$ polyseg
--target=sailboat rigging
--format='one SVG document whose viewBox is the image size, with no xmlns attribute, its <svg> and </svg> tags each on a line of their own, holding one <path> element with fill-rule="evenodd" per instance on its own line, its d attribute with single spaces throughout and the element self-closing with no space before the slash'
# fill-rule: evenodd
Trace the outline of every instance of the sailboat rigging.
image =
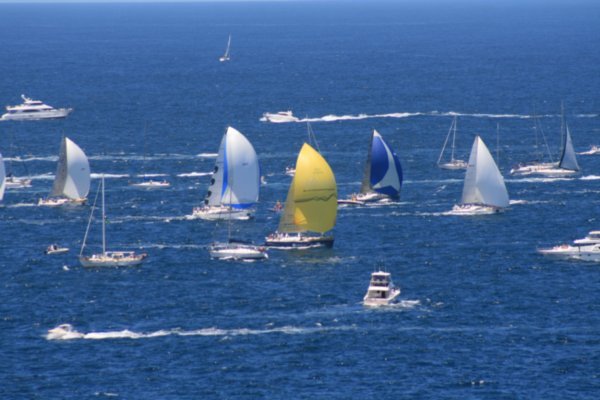
<svg viewBox="0 0 600 400">
<path fill-rule="evenodd" d="M 456 115 L 453 119 L 452 123 L 445 140 L 437 162 L 438 167 L 443 169 L 452 170 L 467 169 L 467 163 L 463 160 L 457 159 L 456 160 L 454 156 L 455 152 L 455 148 L 457 125 L 457 118 Z M 451 152 L 451 156 L 450 161 L 446 162 L 442 162 L 442 159 L 451 134 L 452 135 Z"/>
</svg>

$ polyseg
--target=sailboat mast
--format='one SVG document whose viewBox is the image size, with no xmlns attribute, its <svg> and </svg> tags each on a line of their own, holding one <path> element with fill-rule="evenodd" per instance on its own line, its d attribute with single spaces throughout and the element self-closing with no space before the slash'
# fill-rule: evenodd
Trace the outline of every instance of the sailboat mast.
<svg viewBox="0 0 600 400">
<path fill-rule="evenodd" d="M 497 138 L 496 149 L 496 163 L 498 166 L 499 162 L 500 147 L 499 142 L 499 123 L 497 123 L 496 140 Z"/>
<path fill-rule="evenodd" d="M 455 159 L 454 160 L 455 142 L 457 126 L 457 121 L 456 117 L 454 117 L 453 124 L 454 125 L 453 130 L 453 136 L 451 152 L 451 161 L 452 163 Z"/>
<path fill-rule="evenodd" d="M 102 251 L 104 256 L 106 253 L 106 241 L 105 222 L 105 218 L 106 220 L 105 213 L 105 183 L 104 176 L 103 174 L 101 179 L 102 179 L 101 183 L 102 187 Z"/>
<path fill-rule="evenodd" d="M 454 118 L 451 124 L 451 126 L 445 139 L 442 149 L 438 158 L 437 163 L 439 165 L 442 159 L 446 146 L 453 129 L 455 121 L 455 118 Z"/>
</svg>

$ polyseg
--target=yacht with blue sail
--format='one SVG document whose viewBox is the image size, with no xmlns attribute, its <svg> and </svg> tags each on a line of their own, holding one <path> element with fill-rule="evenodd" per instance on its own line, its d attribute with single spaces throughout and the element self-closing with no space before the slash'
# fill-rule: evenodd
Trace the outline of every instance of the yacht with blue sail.
<svg viewBox="0 0 600 400">
<path fill-rule="evenodd" d="M 460 203 L 454 206 L 448 214 L 453 215 L 479 215 L 494 214 L 502 211 L 509 206 L 509 198 L 503 177 L 486 145 L 480 137 L 476 135 L 472 148 L 464 181 L 462 196 Z"/>
<path fill-rule="evenodd" d="M 399 200 L 403 178 L 403 174 L 401 165 L 397 155 L 384 140 L 382 136 L 375 130 L 373 130 L 361 186 L 359 193 L 351 195 L 349 199 L 338 200 L 338 204 L 363 205 L 375 203 L 380 204 Z"/>
<path fill-rule="evenodd" d="M 228 219 L 241 220 L 249 220 L 252 216 L 252 209 L 258 201 L 260 185 L 260 170 L 257 155 L 251 143 L 243 134 L 232 127 L 228 127 L 222 139 L 211 180 L 203 206 L 194 208 L 192 216 L 207 220 L 224 220 Z"/>
</svg>

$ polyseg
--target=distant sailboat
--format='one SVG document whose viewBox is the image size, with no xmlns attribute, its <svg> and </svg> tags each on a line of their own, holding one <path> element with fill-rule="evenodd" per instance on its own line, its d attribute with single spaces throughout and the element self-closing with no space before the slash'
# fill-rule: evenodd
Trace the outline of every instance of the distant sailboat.
<svg viewBox="0 0 600 400">
<path fill-rule="evenodd" d="M 298 156 L 295 167 L 296 173 L 291 183 L 277 231 L 266 238 L 265 244 L 271 248 L 284 249 L 304 249 L 314 247 L 332 247 L 334 240 L 333 236 L 326 236 L 325 232 L 330 231 L 335 225 L 337 210 L 337 188 L 334 174 L 326 161 L 313 147 L 305 142 Z M 309 235 L 310 231 L 317 235 Z"/>
<path fill-rule="evenodd" d="M 229 61 L 230 59 L 230 53 L 231 37 L 231 33 L 229 36 L 227 45 L 226 50 L 223 56 L 219 58 L 219 61 L 222 62 Z"/>
<path fill-rule="evenodd" d="M 455 205 L 450 214 L 457 215 L 474 215 L 491 214 L 499 212 L 509 206 L 509 196 L 502 176 L 491 154 L 482 139 L 476 135 L 472 148 L 465 177 L 461 202 L 459 205 Z"/>
<path fill-rule="evenodd" d="M 0 155 L 0 203 L 3 199 L 6 187 L 6 175 L 4 161 L 1 154 Z"/>
<path fill-rule="evenodd" d="M 87 157 L 80 147 L 68 138 L 64 137 L 62 141 L 58 163 L 52 191 L 47 199 L 40 199 L 37 205 L 48 206 L 57 206 L 69 203 L 78 204 L 83 204 L 86 200 L 89 191 L 90 183 L 90 169 Z"/>
<path fill-rule="evenodd" d="M 252 145 L 244 135 L 232 127 L 228 127 L 222 139 L 210 184 L 203 207 L 194 208 L 192 216 L 207 220 L 230 219 L 244 220 L 252 217 L 251 209 L 258 201 L 260 185 L 260 170 L 257 155 Z"/>
<path fill-rule="evenodd" d="M 26 177 L 18 177 L 14 176 L 13 172 L 12 163 L 9 158 L 7 165 L 6 174 L 6 189 L 18 189 L 31 187 L 32 180 L 29 178 L 29 173 L 26 166 L 26 163 L 22 163 L 26 173 Z M 14 157 L 15 153 L 14 148 L 14 137 L 11 133 L 11 143 L 10 147 L 11 151 L 11 155 Z"/>
<path fill-rule="evenodd" d="M 106 225 L 105 196 L 105 183 L 104 176 L 102 176 L 100 186 L 101 191 L 102 213 L 101 217 L 102 223 L 102 252 L 88 256 L 83 255 L 89 232 L 98 195 L 97 194 L 93 204 L 79 256 L 80 263 L 85 267 L 114 267 L 135 266 L 141 264 L 147 256 L 145 253 L 137 254 L 133 251 L 106 251 Z"/>
<path fill-rule="evenodd" d="M 561 155 L 558 163 L 551 162 L 549 163 L 531 163 L 520 165 L 512 169 L 510 173 L 514 175 L 530 175 L 561 176 L 574 174 L 580 171 L 575 152 L 573 146 L 569 128 L 564 115 L 564 108 L 562 109 L 561 128 L 562 144 Z"/>
<path fill-rule="evenodd" d="M 400 196 L 400 192 L 403 179 L 403 174 L 401 165 L 397 155 L 383 139 L 383 137 L 375 130 L 373 130 L 361 186 L 360 193 L 352 195 L 350 199 L 342 200 L 337 201 L 340 204 L 346 204 L 363 205 L 367 203 L 378 202 L 388 202 L 391 200 L 398 200 Z"/>
<path fill-rule="evenodd" d="M 467 168 L 467 164 L 464 160 L 454 159 L 457 125 L 457 119 L 458 118 L 454 117 L 438 159 L 437 164 L 439 168 L 451 170 L 465 169 Z M 450 135 L 452 135 L 451 152 L 451 156 L 450 161 L 446 162 L 442 162 L 442 160 Z"/>
</svg>

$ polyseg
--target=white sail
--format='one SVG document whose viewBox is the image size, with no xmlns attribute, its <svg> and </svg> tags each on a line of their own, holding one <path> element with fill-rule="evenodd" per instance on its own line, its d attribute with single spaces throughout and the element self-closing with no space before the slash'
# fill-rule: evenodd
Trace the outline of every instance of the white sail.
<svg viewBox="0 0 600 400">
<path fill-rule="evenodd" d="M 463 188 L 461 204 L 478 204 L 497 207 L 504 208 L 509 206 L 509 199 L 507 190 L 502 176 L 488 149 L 482 139 L 476 135 L 472 148 L 469 160 Z"/>
<path fill-rule="evenodd" d="M 0 201 L 2 201 L 4 196 L 5 189 L 6 183 L 6 173 L 5 168 L 4 161 L 1 154 L 0 155 Z"/>
<path fill-rule="evenodd" d="M 260 172 L 257 155 L 252 145 L 244 135 L 232 127 L 228 127 L 221 143 L 207 200 L 207 205 L 212 206 L 225 205 L 241 209 L 252 207 L 258 200 L 260 183 Z"/>
<path fill-rule="evenodd" d="M 564 141 L 563 150 L 559 164 L 559 168 L 576 171 L 580 169 L 576 158 L 576 154 L 574 150 L 568 125 L 566 125 L 566 133 Z"/>
<path fill-rule="evenodd" d="M 88 160 L 81 148 L 68 138 L 64 137 L 62 142 L 55 180 L 51 194 L 51 196 L 63 196 L 73 200 L 84 199 L 87 197 L 90 186 L 90 169 Z"/>
</svg>

